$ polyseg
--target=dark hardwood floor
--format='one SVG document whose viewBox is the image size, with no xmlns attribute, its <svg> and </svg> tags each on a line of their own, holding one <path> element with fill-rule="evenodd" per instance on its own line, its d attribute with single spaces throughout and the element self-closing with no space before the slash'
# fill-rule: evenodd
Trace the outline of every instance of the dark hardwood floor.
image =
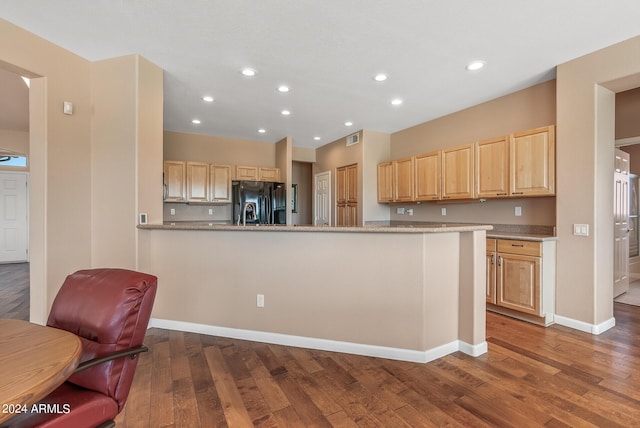
<svg viewBox="0 0 640 428">
<path fill-rule="evenodd" d="M 13 263 L 11 264 L 0 264 L 0 318 L 29 320 L 29 263 Z"/>
<path fill-rule="evenodd" d="M 536 426 L 559 427 L 640 427 L 640 307 L 615 304 L 616 327 L 598 336 L 583 333 L 559 326 L 543 328 L 491 313 L 487 315 L 488 353 L 478 358 L 456 353 L 426 364 L 420 364 L 235 340 L 196 334 L 150 329 L 145 340 L 151 351 L 142 355 L 127 405 L 117 419 L 118 427 L 324 427 L 421 427 L 440 426 L 463 427 L 523 427 Z"/>
</svg>

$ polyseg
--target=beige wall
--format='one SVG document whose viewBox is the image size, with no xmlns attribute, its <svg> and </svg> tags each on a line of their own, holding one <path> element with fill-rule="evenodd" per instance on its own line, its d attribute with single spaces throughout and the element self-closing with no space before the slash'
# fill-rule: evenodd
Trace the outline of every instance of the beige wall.
<svg viewBox="0 0 640 428">
<path fill-rule="evenodd" d="M 119 165 L 104 166 L 116 157 L 120 162 L 118 140 L 113 153 L 105 147 L 106 141 L 92 140 L 92 120 L 97 128 L 106 124 L 114 111 L 103 111 L 109 105 L 102 102 L 98 90 L 95 105 L 92 98 L 92 90 L 113 84 L 112 78 L 92 74 L 93 68 L 90 62 L 28 32 L 0 18 L 0 67 L 32 78 L 29 94 L 29 112 L 30 196 L 29 245 L 31 262 L 30 271 L 31 291 L 30 295 L 31 321 L 45 322 L 50 305 L 66 275 L 76 270 L 93 267 L 94 252 L 113 253 L 112 241 L 103 241 L 93 236 L 96 232 L 94 216 L 102 207 L 94 207 L 94 191 L 101 189 L 104 183 L 102 172 L 107 172 L 110 179 L 117 179 Z M 126 206 L 125 211 L 136 199 L 136 192 L 144 193 L 150 189 L 136 186 L 116 189 Z M 74 115 L 64 115 L 62 108 L 64 100 L 73 102 Z M 135 266 L 137 255 L 128 248 L 117 247 L 133 257 L 125 264 Z M 131 88 L 130 79 L 135 79 L 137 74 L 133 73 L 117 83 L 126 88 Z M 126 234 L 134 233 L 136 221 L 132 221 Z M 116 245 L 128 246 L 131 242 L 126 239 Z M 157 163 L 157 174 L 161 174 L 161 162 Z M 116 128 L 118 124 L 111 122 L 110 126 Z M 125 170 L 124 175 L 130 177 L 130 172 Z M 130 124 L 125 122 L 124 127 L 131 128 Z M 130 111 L 126 104 L 124 110 Z"/>
<path fill-rule="evenodd" d="M 613 277 L 613 189 L 614 107 L 614 93 L 602 86 L 614 87 L 616 92 L 636 87 L 640 70 L 640 36 L 557 66 L 557 232 L 558 238 L 556 312 L 560 316 L 598 326 L 609 321 L 613 316 L 612 287 Z M 576 223 L 586 223 L 590 225 L 591 235 L 587 237 L 572 236 L 572 226 Z"/>
<path fill-rule="evenodd" d="M 157 273 L 162 280 L 163 287 L 159 287 L 154 310 L 154 318 L 214 326 L 415 350 L 427 350 L 461 339 L 476 346 L 484 342 L 484 282 L 485 276 L 484 231 L 456 233 L 369 233 L 245 231 L 209 231 L 145 230 L 144 240 L 148 241 L 145 270 Z M 248 248 L 253 256 L 246 267 L 238 266 L 238 254 L 246 254 Z M 257 293 L 264 294 L 265 308 L 256 308 Z"/>
<path fill-rule="evenodd" d="M 159 142 L 162 137 L 162 70 L 139 56 L 132 55 L 91 63 L 93 120 L 92 125 L 92 265 L 136 269 L 137 260 L 138 212 L 146 212 L 150 223 L 162 223 L 162 147 Z"/>
<path fill-rule="evenodd" d="M 377 165 L 381 162 L 387 161 L 390 157 L 390 135 L 385 133 L 363 130 L 362 133 L 362 167 L 359 173 L 359 178 L 362 184 L 362 190 L 361 217 L 364 221 L 364 223 L 372 221 L 388 221 L 390 211 L 387 205 L 378 203 L 377 198 Z"/>
<path fill-rule="evenodd" d="M 440 118 L 391 134 L 391 160 L 505 135 L 514 132 L 536 128 L 556 123 L 556 81 L 552 80 Z M 470 222 L 474 223 L 544 225 L 555 225 L 555 198 L 528 198 L 526 199 L 490 200 L 482 204 L 465 202 L 444 205 L 433 203 L 411 204 L 401 204 L 397 206 L 415 209 L 413 216 L 396 214 L 396 206 L 391 207 L 391 220 L 402 221 Z M 518 217 L 514 215 L 515 206 L 522 206 L 522 216 Z M 447 207 L 447 216 L 441 216 L 441 207 Z"/>
<path fill-rule="evenodd" d="M 615 140 L 637 137 L 640 137 L 640 88 L 635 88 L 631 90 L 621 92 L 616 94 L 615 105 Z"/>
<path fill-rule="evenodd" d="M 29 152 L 29 133 L 25 131 L 18 131 L 12 130 L 0 129 L 0 148 L 9 150 L 24 154 L 28 156 Z"/>
<path fill-rule="evenodd" d="M 232 138 L 166 131 L 164 131 L 164 160 L 196 161 L 221 164 L 272 167 L 276 166 L 275 144 Z"/>
<path fill-rule="evenodd" d="M 297 184 L 297 212 L 292 214 L 292 224 L 301 225 L 311 225 L 313 222 L 312 199 L 313 194 L 312 165 L 311 163 L 294 161 L 292 165 L 292 184 Z"/>
</svg>

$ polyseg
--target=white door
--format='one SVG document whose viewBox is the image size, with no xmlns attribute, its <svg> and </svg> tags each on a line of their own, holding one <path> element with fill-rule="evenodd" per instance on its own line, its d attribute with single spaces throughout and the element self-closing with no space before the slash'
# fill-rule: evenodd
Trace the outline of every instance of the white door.
<svg viewBox="0 0 640 428">
<path fill-rule="evenodd" d="M 331 171 L 321 173 L 314 175 L 314 199 L 315 203 L 314 210 L 314 225 L 319 226 L 327 226 L 331 225 Z"/>
<path fill-rule="evenodd" d="M 28 261 L 27 201 L 27 175 L 23 173 L 0 172 L 0 262 L 4 263 L 11 262 L 24 262 Z"/>
<path fill-rule="evenodd" d="M 629 233 L 630 229 L 629 218 L 629 154 L 615 148 L 614 194 L 614 298 L 629 290 Z"/>
</svg>

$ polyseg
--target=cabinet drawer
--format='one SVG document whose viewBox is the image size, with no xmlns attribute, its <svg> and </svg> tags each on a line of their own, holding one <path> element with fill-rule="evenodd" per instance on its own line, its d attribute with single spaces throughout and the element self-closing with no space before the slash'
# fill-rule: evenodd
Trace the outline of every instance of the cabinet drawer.
<svg viewBox="0 0 640 428">
<path fill-rule="evenodd" d="M 488 251 L 495 252 L 497 249 L 497 240 L 493 238 L 487 238 L 486 241 L 486 251 Z"/>
<path fill-rule="evenodd" d="M 520 254 L 518 255 L 541 256 L 542 254 L 542 250 L 541 243 L 533 241 L 509 240 L 497 240 L 497 251 L 503 253 Z"/>
</svg>

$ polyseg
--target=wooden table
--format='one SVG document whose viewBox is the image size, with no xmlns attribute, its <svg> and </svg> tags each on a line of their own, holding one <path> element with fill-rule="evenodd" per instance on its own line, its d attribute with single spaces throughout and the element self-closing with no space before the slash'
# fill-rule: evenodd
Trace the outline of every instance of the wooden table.
<svg viewBox="0 0 640 428">
<path fill-rule="evenodd" d="M 66 380 L 73 372 L 79 362 L 82 349 L 81 343 L 78 337 L 71 333 L 66 331 L 18 320 L 0 319 L 0 404 L 0 423 L 19 413 L 20 409 L 27 408 L 47 395 Z"/>
</svg>

